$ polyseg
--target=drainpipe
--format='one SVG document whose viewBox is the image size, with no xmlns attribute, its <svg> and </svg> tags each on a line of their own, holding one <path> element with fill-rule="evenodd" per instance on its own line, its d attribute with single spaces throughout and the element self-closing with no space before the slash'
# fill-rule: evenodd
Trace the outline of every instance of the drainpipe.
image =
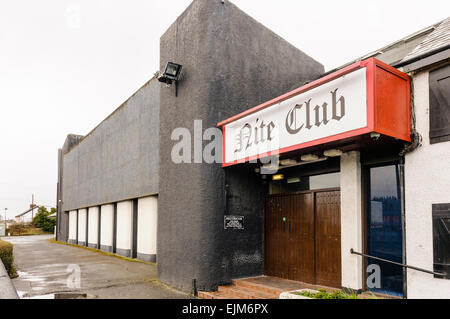
<svg viewBox="0 0 450 319">
<path fill-rule="evenodd" d="M 406 221 L 405 198 L 405 156 L 401 156 L 399 163 L 399 171 L 400 187 L 401 207 L 401 211 L 402 233 L 402 242 L 403 264 L 407 264 L 406 243 Z M 407 270 L 405 267 L 403 270 L 403 292 L 404 298 L 407 298 Z"/>
</svg>

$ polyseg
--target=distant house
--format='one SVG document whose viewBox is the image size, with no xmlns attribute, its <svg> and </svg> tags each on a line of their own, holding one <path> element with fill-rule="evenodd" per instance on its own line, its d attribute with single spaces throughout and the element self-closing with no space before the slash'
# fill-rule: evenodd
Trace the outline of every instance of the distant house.
<svg viewBox="0 0 450 319">
<path fill-rule="evenodd" d="M 51 218 L 56 219 L 57 215 L 56 211 L 55 213 L 52 214 L 47 217 Z"/>
<path fill-rule="evenodd" d="M 6 225 L 7 223 L 7 227 L 8 229 L 11 225 L 15 224 L 15 220 L 11 219 L 9 220 L 7 220 Z"/>
<path fill-rule="evenodd" d="M 26 223 L 31 222 L 34 216 L 34 212 L 37 211 L 40 206 L 38 205 L 30 205 L 30 208 L 22 213 L 16 216 L 15 215 L 15 219 L 16 223 Z"/>
</svg>

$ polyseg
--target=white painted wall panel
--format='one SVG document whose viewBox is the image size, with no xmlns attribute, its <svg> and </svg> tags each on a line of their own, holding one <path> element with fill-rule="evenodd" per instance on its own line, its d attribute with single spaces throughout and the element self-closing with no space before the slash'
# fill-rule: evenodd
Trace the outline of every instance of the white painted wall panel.
<svg viewBox="0 0 450 319">
<path fill-rule="evenodd" d="M 450 142 L 446 142 L 430 145 L 429 134 L 429 72 L 423 72 L 413 77 L 414 87 L 414 96 L 416 116 L 416 128 L 423 138 L 423 143 L 422 147 L 406 155 L 405 159 L 406 217 L 406 240 L 407 262 L 410 265 L 423 268 L 429 270 L 433 270 L 433 243 L 432 220 L 432 204 L 450 203 Z M 438 279 L 431 275 L 413 270 L 408 270 L 407 280 L 408 298 L 450 298 L 450 280 Z"/>
<path fill-rule="evenodd" d="M 362 257 L 350 253 L 351 247 L 356 251 L 362 252 L 362 245 L 361 218 L 362 214 L 361 195 L 361 175 L 360 152 L 350 152 L 342 155 L 341 160 L 341 240 L 342 286 L 346 288 L 357 290 L 362 288 Z"/>
<path fill-rule="evenodd" d="M 88 243 L 90 244 L 97 245 L 98 243 L 98 220 L 99 208 L 97 207 L 91 207 L 90 209 L 89 207 L 88 230 Z"/>
<path fill-rule="evenodd" d="M 78 213 L 79 214 L 78 219 L 78 241 L 81 242 L 86 242 L 86 231 L 87 213 L 87 209 L 80 209 Z"/>
<path fill-rule="evenodd" d="M 138 232 L 137 251 L 139 254 L 156 255 L 157 239 L 157 196 L 152 196 L 150 197 L 142 198 L 138 200 Z"/>
<path fill-rule="evenodd" d="M 77 234 L 77 211 L 75 210 L 69 212 L 69 234 L 68 239 L 71 240 L 76 240 Z"/>
<path fill-rule="evenodd" d="M 101 206 L 101 246 L 105 246 L 112 247 L 113 245 L 113 233 L 114 211 L 114 205 L 112 204 L 108 204 L 110 205 L 105 205 Z"/>
<path fill-rule="evenodd" d="M 125 201 L 117 204 L 117 249 L 123 249 L 130 250 L 132 247 L 132 237 L 133 215 L 133 201 Z"/>
</svg>

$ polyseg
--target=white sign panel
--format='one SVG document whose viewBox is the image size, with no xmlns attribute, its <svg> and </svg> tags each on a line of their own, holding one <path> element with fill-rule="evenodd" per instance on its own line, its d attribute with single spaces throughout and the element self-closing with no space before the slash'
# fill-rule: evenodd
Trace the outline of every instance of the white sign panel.
<svg viewBox="0 0 450 319">
<path fill-rule="evenodd" d="M 301 148 L 303 144 L 321 139 L 362 128 L 367 127 L 367 106 L 366 69 L 362 68 L 281 102 L 225 125 L 225 163 L 239 162 L 249 159 L 264 157 L 270 154 L 282 153 L 297 148 Z"/>
</svg>

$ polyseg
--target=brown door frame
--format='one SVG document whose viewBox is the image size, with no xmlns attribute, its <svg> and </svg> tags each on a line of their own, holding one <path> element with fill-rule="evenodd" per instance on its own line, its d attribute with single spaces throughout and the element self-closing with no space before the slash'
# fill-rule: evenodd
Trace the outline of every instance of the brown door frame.
<svg viewBox="0 0 450 319">
<path fill-rule="evenodd" d="M 316 272 L 316 258 L 317 244 L 316 237 L 317 233 L 316 227 L 317 229 L 316 203 L 316 193 L 328 192 L 339 191 L 342 189 L 339 187 L 335 187 L 333 188 L 328 188 L 312 190 L 294 192 L 277 194 L 272 195 L 268 194 L 265 195 L 265 203 L 267 203 L 268 199 L 275 197 L 283 197 L 291 195 L 309 194 L 313 194 L 313 201 L 314 223 L 313 221 L 314 227 L 314 283 L 311 284 L 316 284 L 317 279 Z M 267 204 L 265 204 L 264 221 L 264 255 L 264 274 L 266 274 L 266 258 L 267 254 L 266 251 L 267 244 L 266 239 L 266 212 Z M 342 274 L 339 275 L 342 276 Z M 341 231 L 342 233 L 342 228 Z"/>
</svg>

